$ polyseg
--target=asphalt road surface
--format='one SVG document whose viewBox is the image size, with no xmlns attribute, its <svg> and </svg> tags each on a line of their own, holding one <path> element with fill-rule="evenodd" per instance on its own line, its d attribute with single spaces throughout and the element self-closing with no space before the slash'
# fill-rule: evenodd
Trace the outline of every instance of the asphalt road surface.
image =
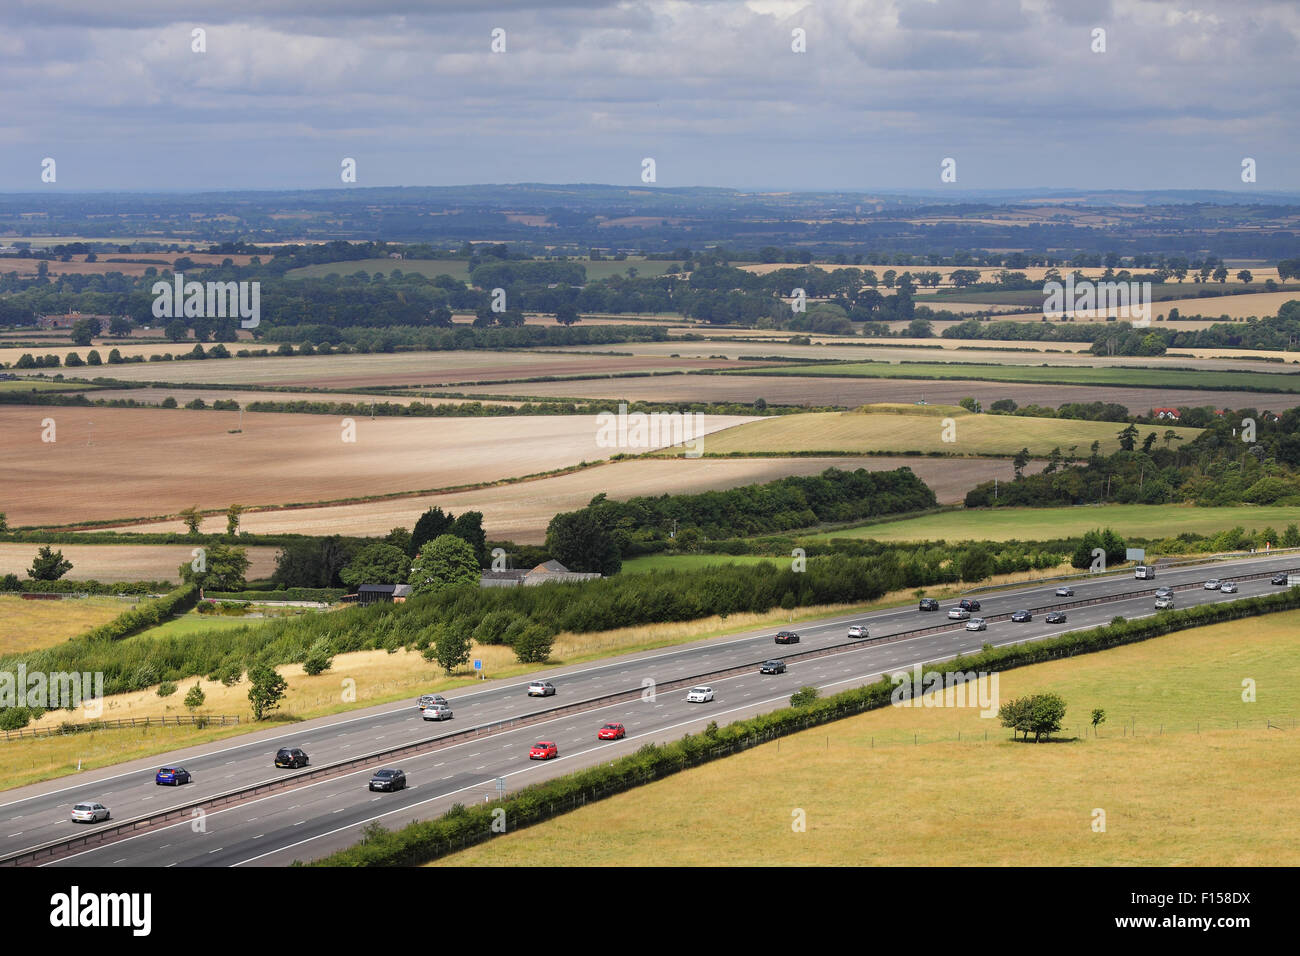
<svg viewBox="0 0 1300 956">
<path fill-rule="evenodd" d="M 752 663 L 753 672 L 713 682 L 715 701 L 688 705 L 684 689 L 667 691 L 469 740 L 398 762 L 410 785 L 397 793 L 370 793 L 367 783 L 377 765 L 258 798 L 52 861 L 53 866 L 196 866 L 277 865 L 318 857 L 358 841 L 362 827 L 374 819 L 391 828 L 440 814 L 455 803 L 481 802 L 498 795 L 498 777 L 510 792 L 533 782 L 628 754 L 645 743 L 674 739 L 714 721 L 722 723 L 785 706 L 794 690 L 810 684 L 829 694 L 877 680 L 881 674 L 952 657 L 960 652 L 1039 639 L 1105 623 L 1118 614 L 1132 619 L 1154 613 L 1151 595 L 1068 609 L 1068 623 L 1048 626 L 1039 612 L 1031 623 L 992 622 L 985 632 L 969 632 L 945 613 L 956 601 L 944 601 L 940 612 L 922 613 L 914 606 L 845 616 L 794 626 L 803 639 L 798 645 L 775 646 L 773 628 L 535 674 L 556 684 L 556 697 L 527 698 L 527 681 L 499 681 L 448 694 L 455 718 L 443 723 L 425 722 L 413 700 L 300 723 L 9 791 L 0 804 L 0 856 L 105 826 L 70 822 L 72 804 L 94 799 L 111 808 L 114 823 L 295 773 L 272 767 L 279 746 L 302 746 L 314 767 L 590 698 Z M 1155 581 L 1141 581 L 1125 575 L 1073 582 L 1075 597 L 1053 597 L 1056 582 L 981 595 L 981 617 L 1152 588 L 1300 567 L 1300 557 L 1292 555 L 1162 571 Z M 868 624 L 872 638 L 950 622 L 951 630 L 790 664 L 785 675 L 759 675 L 759 661 L 845 642 L 848 624 Z M 1278 592 L 1267 578 L 1241 583 L 1239 595 L 1194 589 L 1176 594 L 1176 607 Z M 182 766 L 193 774 L 193 783 L 175 788 L 154 785 L 153 773 L 160 766 Z M 598 743 L 595 730 L 611 719 L 627 726 L 627 740 Z M 559 759 L 529 761 L 528 748 L 539 739 L 558 743 Z"/>
</svg>

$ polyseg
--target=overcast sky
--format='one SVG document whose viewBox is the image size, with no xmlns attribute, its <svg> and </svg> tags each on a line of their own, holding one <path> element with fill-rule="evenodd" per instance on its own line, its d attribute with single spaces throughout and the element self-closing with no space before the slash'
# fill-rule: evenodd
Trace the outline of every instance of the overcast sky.
<svg viewBox="0 0 1300 956">
<path fill-rule="evenodd" d="M 676 0 L 219 0 L 3 0 L 0 4 L 0 190 L 307 188 L 339 186 L 342 158 L 356 159 L 358 185 L 447 185 L 496 182 L 639 183 L 643 157 L 654 157 L 660 186 L 708 185 L 752 189 L 938 189 L 943 158 L 956 160 L 957 189 L 1062 187 L 1299 190 L 1298 79 L 1300 2 L 1264 0 L 725 0 L 687 3 Z M 1257 185 L 1240 180 L 1245 156 L 1257 160 Z M 41 184 L 41 162 L 55 159 L 57 183 Z M 505 30 L 506 53 L 491 53 L 492 31 Z M 192 52 L 194 28 L 206 30 L 206 53 Z M 791 51 L 794 29 L 806 30 L 806 53 Z M 1093 28 L 1105 29 L 1105 52 L 1094 52 Z"/>
</svg>

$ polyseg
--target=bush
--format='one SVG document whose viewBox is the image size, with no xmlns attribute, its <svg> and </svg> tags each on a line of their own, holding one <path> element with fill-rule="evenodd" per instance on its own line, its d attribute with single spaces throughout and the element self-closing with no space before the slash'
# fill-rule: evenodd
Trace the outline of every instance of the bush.
<svg viewBox="0 0 1300 956">
<path fill-rule="evenodd" d="M 553 636 L 542 626 L 538 624 L 529 624 L 523 628 L 514 640 L 512 645 L 518 660 L 522 663 L 543 663 L 549 658 L 553 645 Z"/>
<path fill-rule="evenodd" d="M 178 689 L 176 683 L 169 681 L 164 681 L 159 686 L 156 692 L 158 696 L 164 698 L 174 695 Z"/>
<path fill-rule="evenodd" d="M 329 640 L 322 638 L 313 643 L 303 663 L 304 671 L 308 676 L 316 676 L 332 667 Z"/>
<path fill-rule="evenodd" d="M 27 726 L 31 719 L 31 715 L 29 709 L 25 707 L 7 707 L 0 710 L 0 730 L 11 731 L 19 730 Z"/>
<path fill-rule="evenodd" d="M 805 685 L 793 694 L 790 699 L 791 706 L 798 708 L 809 706 L 817 700 L 819 696 L 819 691 L 815 686 Z"/>
</svg>

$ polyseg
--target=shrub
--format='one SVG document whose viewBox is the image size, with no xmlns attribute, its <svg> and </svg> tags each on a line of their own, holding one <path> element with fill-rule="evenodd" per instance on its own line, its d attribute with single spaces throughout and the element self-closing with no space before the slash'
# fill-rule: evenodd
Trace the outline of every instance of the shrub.
<svg viewBox="0 0 1300 956">
<path fill-rule="evenodd" d="M 802 687 L 791 696 L 790 701 L 791 706 L 798 708 L 809 706 L 817 700 L 819 696 L 818 687 L 807 685 Z"/>
<path fill-rule="evenodd" d="M 158 696 L 164 698 L 174 695 L 177 691 L 177 686 L 174 682 L 168 681 L 164 681 L 159 686 L 156 692 Z"/>
</svg>

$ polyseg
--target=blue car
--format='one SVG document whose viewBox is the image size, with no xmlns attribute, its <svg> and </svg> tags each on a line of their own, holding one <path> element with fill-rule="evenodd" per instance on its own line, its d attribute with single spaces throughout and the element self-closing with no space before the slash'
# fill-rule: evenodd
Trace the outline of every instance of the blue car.
<svg viewBox="0 0 1300 956">
<path fill-rule="evenodd" d="M 189 772 L 183 768 L 178 767 L 176 768 L 162 768 L 156 774 L 155 781 L 157 785 L 170 785 L 175 786 L 191 782 L 191 776 Z"/>
</svg>

